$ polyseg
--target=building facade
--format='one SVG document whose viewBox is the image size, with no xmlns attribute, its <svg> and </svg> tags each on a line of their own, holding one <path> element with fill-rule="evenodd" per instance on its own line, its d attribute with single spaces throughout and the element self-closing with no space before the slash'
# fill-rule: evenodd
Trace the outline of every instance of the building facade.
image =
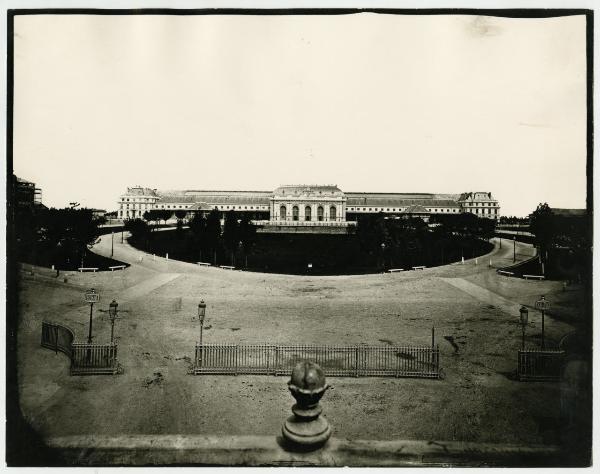
<svg viewBox="0 0 600 474">
<path fill-rule="evenodd" d="M 457 214 L 468 212 L 480 217 L 498 220 L 500 216 L 500 205 L 490 192 L 470 192 L 458 194 L 402 193 L 366 193 L 344 192 L 335 185 L 283 185 L 272 191 L 206 191 L 202 190 L 162 191 L 138 186 L 129 188 L 118 200 L 118 215 L 119 219 L 142 218 L 145 212 L 153 209 L 179 211 L 191 213 L 215 209 L 223 213 L 233 210 L 263 224 L 269 222 L 273 225 L 313 226 L 338 224 L 344 226 L 356 221 L 359 215 L 382 213 L 391 218 L 400 218 L 410 216 L 426 217 L 438 214 L 442 215 Z"/>
</svg>

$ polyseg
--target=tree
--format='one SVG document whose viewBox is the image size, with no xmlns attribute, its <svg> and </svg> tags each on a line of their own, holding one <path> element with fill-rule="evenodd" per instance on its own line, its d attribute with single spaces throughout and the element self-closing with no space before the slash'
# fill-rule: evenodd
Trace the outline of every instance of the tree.
<svg viewBox="0 0 600 474">
<path fill-rule="evenodd" d="M 239 229 L 237 214 L 234 210 L 231 210 L 226 213 L 225 218 L 223 232 L 223 239 L 224 245 L 226 249 L 231 255 L 230 262 L 231 265 L 234 265 L 234 256 L 240 240 Z"/>
<path fill-rule="evenodd" d="M 189 223 L 190 230 L 192 243 L 198 250 L 199 254 L 199 261 L 202 261 L 202 253 L 204 249 L 206 242 L 207 225 L 207 221 L 204 215 L 199 213 L 195 213 Z"/>
<path fill-rule="evenodd" d="M 69 208 L 61 209 L 50 208 L 36 212 L 32 223 L 35 227 L 36 231 L 35 245 L 41 254 L 51 255 L 56 264 L 66 264 L 77 263 L 82 265 L 87 251 L 87 246 L 93 243 L 99 234 L 99 226 L 102 220 L 94 217 L 92 210 L 84 208 L 80 209 Z"/>
<path fill-rule="evenodd" d="M 124 229 L 130 232 L 132 240 L 142 245 L 143 247 L 147 248 L 150 234 L 150 229 L 147 223 L 142 219 L 127 219 L 124 223 Z"/>
<path fill-rule="evenodd" d="M 252 246 L 256 241 L 256 226 L 251 223 L 247 216 L 244 215 L 241 220 L 239 224 L 239 237 L 242 244 L 242 249 L 244 254 L 245 266 L 246 267 L 248 266 L 247 259 L 248 254 Z"/>
<path fill-rule="evenodd" d="M 217 208 L 214 208 L 209 214 L 207 218 L 206 233 L 206 243 L 207 247 L 213 256 L 213 261 L 216 266 L 217 263 L 217 251 L 220 245 L 221 237 L 221 232 L 220 213 Z"/>
<path fill-rule="evenodd" d="M 530 232 L 534 234 L 536 246 L 538 246 L 542 255 L 552 246 L 555 236 L 556 229 L 555 228 L 554 215 L 551 209 L 547 203 L 540 203 L 531 215 L 530 222 Z"/>
</svg>

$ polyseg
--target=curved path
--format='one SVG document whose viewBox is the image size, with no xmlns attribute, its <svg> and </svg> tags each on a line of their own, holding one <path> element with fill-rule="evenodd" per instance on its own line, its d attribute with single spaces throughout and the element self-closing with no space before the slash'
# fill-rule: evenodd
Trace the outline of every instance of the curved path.
<svg viewBox="0 0 600 474">
<path fill-rule="evenodd" d="M 440 381 L 384 378 L 332 379 L 335 388 L 323 398 L 324 411 L 334 427 L 335 437 L 369 439 L 426 439 L 493 442 L 536 443 L 544 440 L 544 433 L 537 429 L 537 420 L 559 417 L 559 394 L 557 385 L 518 384 L 505 376 L 516 368 L 515 354 L 521 342 L 515 305 L 530 304 L 544 292 L 552 302 L 560 296 L 560 283 L 526 281 L 498 276 L 494 268 L 512 263 L 512 246 L 495 249 L 490 255 L 460 264 L 393 274 L 326 276 L 295 276 L 224 270 L 154 257 L 133 248 L 114 235 L 114 258 L 132 264 L 125 271 L 67 274 L 68 282 L 22 279 L 20 306 L 22 317 L 18 350 L 22 411 L 33 426 L 45 436 L 144 434 L 277 435 L 293 403 L 282 376 L 187 376 L 198 334 L 197 305 L 202 297 L 207 303 L 204 342 L 234 343 L 391 344 L 429 345 L 434 325 L 446 378 Z M 62 321 L 74 329 L 77 339 L 86 337 L 89 308 L 83 303 L 83 290 L 94 286 L 102 297 L 96 309 L 106 309 L 113 298 L 125 312 L 115 325 L 123 376 L 69 377 L 66 361 L 39 347 L 40 324 L 43 319 Z M 107 341 L 111 329 L 105 312 L 95 311 L 93 324 L 96 343 Z M 555 340 L 571 328 L 547 317 L 547 338 Z M 93 250 L 110 257 L 111 235 L 103 236 Z M 517 242 L 518 259 L 525 259 L 534 254 L 531 246 Z M 539 334 L 539 321 L 531 311 L 529 337 Z"/>
</svg>

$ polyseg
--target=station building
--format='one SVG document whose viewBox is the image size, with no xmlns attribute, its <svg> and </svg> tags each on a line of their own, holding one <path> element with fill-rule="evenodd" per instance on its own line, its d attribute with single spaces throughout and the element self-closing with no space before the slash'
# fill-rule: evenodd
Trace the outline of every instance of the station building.
<svg viewBox="0 0 600 474">
<path fill-rule="evenodd" d="M 343 192 L 335 185 L 283 185 L 272 191 L 220 191 L 198 190 L 161 191 L 140 186 L 130 187 L 118 199 L 118 215 L 119 219 L 143 218 L 144 213 L 153 209 L 173 211 L 183 211 L 190 215 L 197 212 L 207 212 L 216 209 L 224 213 L 231 210 L 246 216 L 265 231 L 284 231 L 291 228 L 307 228 L 324 227 L 344 229 L 355 225 L 359 215 L 382 213 L 390 218 L 419 217 L 426 221 L 434 214 L 448 215 L 468 212 L 484 218 L 499 219 L 500 205 L 490 192 L 467 192 L 460 194 Z"/>
</svg>

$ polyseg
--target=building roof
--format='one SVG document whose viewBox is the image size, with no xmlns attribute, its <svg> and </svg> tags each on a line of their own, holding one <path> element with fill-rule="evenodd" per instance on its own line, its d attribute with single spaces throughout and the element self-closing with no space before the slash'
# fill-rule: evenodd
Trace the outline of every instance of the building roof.
<svg viewBox="0 0 600 474">
<path fill-rule="evenodd" d="M 127 192 L 123 195 L 128 196 L 158 196 L 157 191 L 156 189 L 146 188 L 140 186 L 137 186 L 133 187 L 128 187 Z"/>
<path fill-rule="evenodd" d="M 491 192 L 468 192 L 460 194 L 458 201 L 473 200 L 478 200 L 480 199 L 496 201 L 492 196 Z M 480 196 L 475 196 L 478 195 Z"/>
<path fill-rule="evenodd" d="M 411 205 L 401 213 L 406 214 L 430 214 L 430 211 L 429 211 L 424 207 L 420 205 Z"/>
<path fill-rule="evenodd" d="M 274 190 L 273 195 L 278 196 L 297 196 L 306 195 L 310 196 L 329 195 L 339 196 L 345 194 L 335 185 L 283 185 Z"/>
<path fill-rule="evenodd" d="M 583 217 L 587 215 L 586 209 L 582 209 L 578 208 L 579 209 L 559 208 L 551 208 L 552 213 L 557 216 L 566 217 Z"/>
<path fill-rule="evenodd" d="M 367 206 L 384 207 L 403 207 L 415 205 L 420 205 L 430 207 L 441 207 L 458 208 L 459 204 L 455 201 L 450 199 L 405 199 L 400 195 L 397 197 L 383 197 L 383 198 L 367 196 L 359 198 L 357 197 L 347 197 L 346 206 L 350 206 L 363 207 Z"/>
<path fill-rule="evenodd" d="M 156 204 L 158 205 L 163 204 L 178 203 L 186 204 L 205 203 L 211 206 L 211 210 L 216 205 L 258 205 L 268 206 L 270 202 L 269 195 L 260 196 L 260 195 L 192 195 L 172 194 L 162 194 Z"/>
</svg>

